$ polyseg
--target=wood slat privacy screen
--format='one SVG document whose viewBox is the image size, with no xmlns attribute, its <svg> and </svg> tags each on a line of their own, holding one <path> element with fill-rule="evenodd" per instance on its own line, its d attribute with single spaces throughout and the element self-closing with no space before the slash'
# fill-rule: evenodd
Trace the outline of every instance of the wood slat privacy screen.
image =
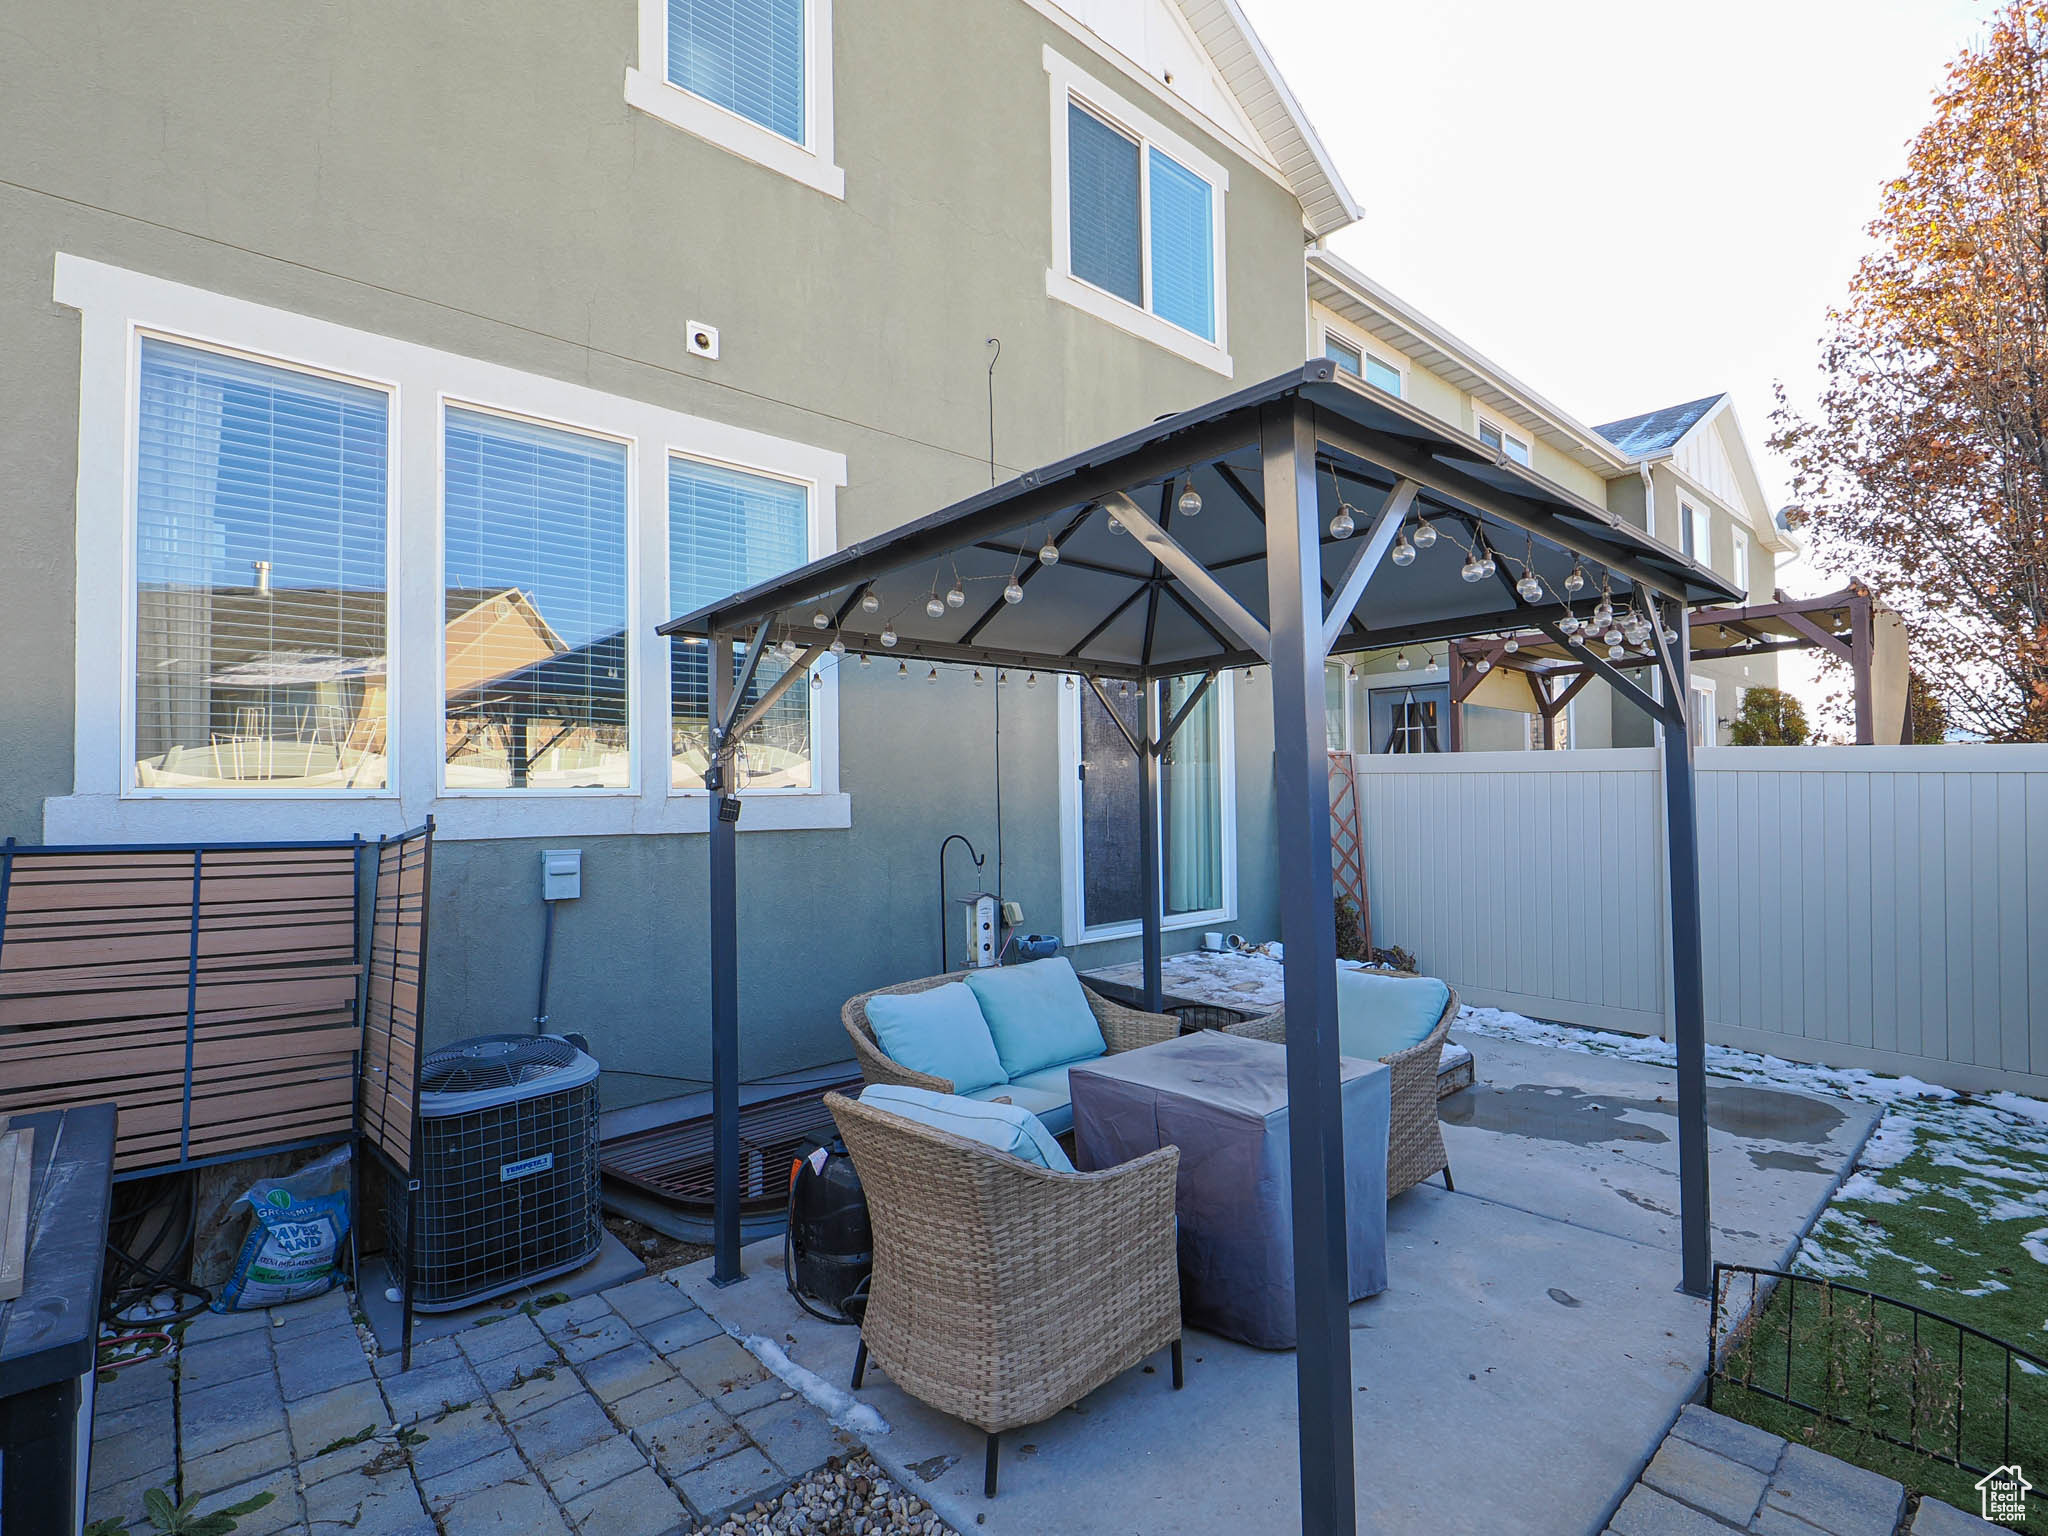
<svg viewBox="0 0 2048 1536">
<path fill-rule="evenodd" d="M 361 1132 L 401 1173 L 411 1174 L 424 992 L 424 963 L 431 856 L 431 829 L 422 829 L 379 845 L 364 1005 L 359 1106 Z"/>
<path fill-rule="evenodd" d="M 364 1045 L 357 866 L 365 844 L 357 841 L 295 844 L 80 848 L 0 845 L 0 1114 L 109 1101 L 118 1104 L 117 1174 L 162 1170 L 347 1138 L 356 1127 L 358 1055 Z"/>
</svg>

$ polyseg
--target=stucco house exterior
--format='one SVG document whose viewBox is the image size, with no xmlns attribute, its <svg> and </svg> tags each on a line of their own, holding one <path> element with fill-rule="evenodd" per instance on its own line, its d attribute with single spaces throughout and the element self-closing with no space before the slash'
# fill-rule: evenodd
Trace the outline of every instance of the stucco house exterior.
<svg viewBox="0 0 2048 1536">
<path fill-rule="evenodd" d="M 489 25 L 419 5 L 131 8 L 21 0 L 0 15 L 0 521 L 13 575 L 0 614 L 10 705 L 0 740 L 0 837 L 67 844 L 374 837 L 436 819 L 429 1040 L 536 1027 L 543 849 L 580 849 L 583 893 L 558 914 L 546 1022 L 588 1036 L 614 1106 L 661 1098 L 706 1079 L 704 656 L 655 637 L 657 622 L 1036 465 L 1298 364 L 1304 340 L 1558 480 L 1682 542 L 1687 506 L 1704 512 L 1718 569 L 1748 529 L 1753 590 L 1768 594 L 1774 535 L 1726 403 L 1588 430 L 1320 248 L 1360 211 L 1233 0 L 915 0 L 857 11 L 829 0 L 609 0 L 579 8 L 506 0 Z M 881 653 L 837 656 L 784 698 L 746 763 L 743 1075 L 755 1078 L 844 1057 L 840 1001 L 941 963 L 940 844 L 963 833 L 986 861 L 971 879 L 1021 906 L 1021 929 L 1060 934 L 1084 966 L 1136 957 L 1135 766 L 1101 703 L 1061 679 L 911 670 Z M 1224 678 L 1182 730 L 1164 820 L 1169 947 L 1190 947 L 1203 929 L 1275 932 L 1269 719 L 1260 671 Z M 1333 682 L 1333 740 L 1369 716 L 1383 658 Z M 1576 706 L 1573 744 L 1602 745 L 1640 727 L 1601 691 Z M 1527 744 L 1513 701 L 1474 701 L 1467 746 Z M 1000 602 L 980 586 L 933 602 Z"/>
<path fill-rule="evenodd" d="M 1748 443 L 1728 395 L 1720 394 L 1596 426 L 1585 425 L 1344 260 L 1317 247 L 1308 254 L 1308 355 L 1326 357 L 1469 433 L 1486 445 L 1623 516 L 1747 588 L 1753 601 L 1770 601 L 1778 559 L 1791 557 L 1796 545 L 1772 517 Z M 1415 744 L 1420 720 L 1440 749 L 1448 745 L 1449 690 L 1443 648 L 1359 660 L 1343 677 L 1331 677 L 1331 745 L 1378 752 Z M 1539 718 L 1521 676 L 1503 671 L 1485 680 L 1463 706 L 1462 750 L 1526 750 L 1536 743 Z M 1744 688 L 1777 683 L 1776 658 L 1766 653 L 1750 659 L 1702 660 L 1693 669 L 1696 738 L 1702 745 L 1724 744 Z M 1641 713 L 1596 680 L 1570 705 L 1564 740 L 1572 747 L 1647 745 L 1652 727 Z"/>
</svg>

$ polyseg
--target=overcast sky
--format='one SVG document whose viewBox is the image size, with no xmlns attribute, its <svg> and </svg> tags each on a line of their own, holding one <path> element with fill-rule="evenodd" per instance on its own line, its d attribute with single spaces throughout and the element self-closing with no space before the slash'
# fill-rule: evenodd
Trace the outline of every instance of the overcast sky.
<svg viewBox="0 0 2048 1536">
<path fill-rule="evenodd" d="M 1711 8 L 1650 0 L 1424 0 L 1240 0 L 1364 209 L 1363 223 L 1334 237 L 1332 248 L 1587 424 L 1730 389 L 1771 495 L 1782 498 L 1787 476 L 1764 450 L 1774 380 L 1810 402 L 1824 310 L 1842 297 L 1884 181 L 1897 172 L 1953 54 L 1983 31 L 1982 0 L 1718 0 Z"/>
</svg>

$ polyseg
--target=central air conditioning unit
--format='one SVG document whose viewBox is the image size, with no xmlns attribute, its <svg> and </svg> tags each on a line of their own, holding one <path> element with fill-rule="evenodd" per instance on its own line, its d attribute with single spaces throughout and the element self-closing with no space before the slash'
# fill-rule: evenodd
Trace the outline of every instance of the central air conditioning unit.
<svg viewBox="0 0 2048 1536">
<path fill-rule="evenodd" d="M 565 1038 L 549 1035 L 492 1035 L 460 1041 L 430 1053 L 420 1070 L 418 1190 L 411 1203 L 418 1224 L 411 1257 L 413 1306 L 423 1311 L 454 1310 L 578 1268 L 595 1256 L 603 1239 L 600 1199 L 598 1062 Z M 406 1201 L 387 1200 L 387 1234 L 393 1255 L 406 1253 Z"/>
</svg>

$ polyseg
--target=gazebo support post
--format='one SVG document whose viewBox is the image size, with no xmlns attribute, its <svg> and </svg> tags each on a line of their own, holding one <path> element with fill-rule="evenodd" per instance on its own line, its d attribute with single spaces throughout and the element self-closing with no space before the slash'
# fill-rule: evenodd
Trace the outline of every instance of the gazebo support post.
<svg viewBox="0 0 2048 1536">
<path fill-rule="evenodd" d="M 708 895 L 714 1190 L 714 1285 L 727 1286 L 743 1278 L 740 1257 L 740 1191 L 736 870 L 738 800 L 735 786 L 726 783 L 731 764 L 727 733 L 734 714 L 733 644 L 729 636 L 709 640 L 709 746 L 706 781 L 710 801 Z M 747 659 L 757 662 L 760 646 L 758 638 Z"/>
<path fill-rule="evenodd" d="M 1688 1295 L 1705 1297 L 1712 1286 L 1706 1100 L 1704 979 L 1693 747 L 1688 725 L 1690 622 L 1684 601 L 1654 603 L 1651 617 L 1670 708 L 1661 730 L 1666 807 L 1667 866 L 1671 932 L 1674 1041 L 1677 1077 L 1681 1216 L 1681 1289 Z M 1677 630 L 1677 641 L 1667 644 L 1661 631 L 1667 621 Z"/>
<path fill-rule="evenodd" d="M 1142 684 L 1138 762 L 1139 778 L 1140 856 L 1142 875 L 1142 930 L 1143 1010 L 1160 1013 L 1163 999 L 1162 970 L 1163 885 L 1161 856 L 1160 775 L 1167 728 L 1165 682 L 1154 680 Z"/>
<path fill-rule="evenodd" d="M 1318 1536 L 1353 1536 L 1356 1524 L 1347 1244 L 1336 1000 L 1336 964 L 1323 675 L 1326 652 L 1320 561 L 1321 516 L 1316 481 L 1317 438 L 1313 414 L 1307 406 L 1291 401 L 1264 407 L 1261 418 L 1275 752 L 1276 854 L 1283 940 L 1297 1345 L 1296 1353 L 1302 1529 Z"/>
</svg>

